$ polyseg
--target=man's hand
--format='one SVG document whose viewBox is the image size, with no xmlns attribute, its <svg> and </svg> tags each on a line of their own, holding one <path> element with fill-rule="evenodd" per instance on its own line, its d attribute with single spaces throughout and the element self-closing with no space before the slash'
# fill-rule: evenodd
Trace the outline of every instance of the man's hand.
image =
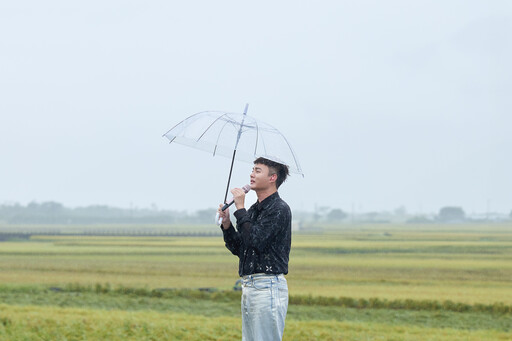
<svg viewBox="0 0 512 341">
<path fill-rule="evenodd" d="M 222 211 L 223 204 L 220 204 L 218 210 L 219 218 L 222 219 L 222 228 L 226 230 L 229 229 L 229 228 L 231 224 L 230 219 L 229 208 L 226 208 L 226 210 Z"/>
<path fill-rule="evenodd" d="M 238 210 L 244 208 L 245 198 L 246 193 L 245 192 L 243 189 L 239 188 L 235 188 L 231 190 L 231 192 L 233 195 L 234 202 L 237 209 Z"/>
</svg>

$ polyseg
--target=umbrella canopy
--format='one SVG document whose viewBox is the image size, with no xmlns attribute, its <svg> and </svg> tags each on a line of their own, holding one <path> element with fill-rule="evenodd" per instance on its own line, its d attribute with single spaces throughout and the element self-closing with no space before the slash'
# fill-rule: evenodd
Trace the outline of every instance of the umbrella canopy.
<svg viewBox="0 0 512 341">
<path fill-rule="evenodd" d="M 163 135 L 172 143 L 178 143 L 208 152 L 214 155 L 221 155 L 232 159 L 231 169 L 232 170 L 234 159 L 251 163 L 259 156 L 288 166 L 291 172 L 303 175 L 299 162 L 291 146 L 285 137 L 277 129 L 246 114 L 247 110 L 247 105 L 244 114 L 213 111 L 206 111 L 195 114 L 183 120 Z M 231 170 L 228 181 L 228 188 L 231 176 Z"/>
<path fill-rule="evenodd" d="M 213 111 L 206 111 L 192 115 L 179 123 L 163 135 L 170 140 L 168 141 L 185 145 L 208 152 L 214 155 L 220 155 L 231 158 L 236 149 L 236 160 L 252 163 L 256 158 L 261 157 L 287 165 L 291 172 L 303 175 L 299 162 L 291 146 L 285 137 L 275 128 L 250 116 L 237 113 L 229 113 Z"/>
</svg>

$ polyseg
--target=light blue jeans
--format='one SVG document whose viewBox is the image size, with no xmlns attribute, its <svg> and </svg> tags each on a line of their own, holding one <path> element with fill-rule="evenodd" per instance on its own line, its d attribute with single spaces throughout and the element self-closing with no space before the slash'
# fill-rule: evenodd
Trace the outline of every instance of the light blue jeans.
<svg viewBox="0 0 512 341">
<path fill-rule="evenodd" d="M 282 340 L 284 329 L 288 305 L 288 288 L 286 279 L 283 274 L 277 275 L 255 274 L 242 277 L 242 297 L 241 301 L 242 315 L 242 341 L 251 341 Z"/>
</svg>

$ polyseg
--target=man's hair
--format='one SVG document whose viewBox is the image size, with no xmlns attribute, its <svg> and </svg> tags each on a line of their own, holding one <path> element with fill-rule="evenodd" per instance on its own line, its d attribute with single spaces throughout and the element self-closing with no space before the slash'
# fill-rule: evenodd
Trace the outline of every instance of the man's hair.
<svg viewBox="0 0 512 341">
<path fill-rule="evenodd" d="M 269 169 L 269 175 L 276 174 L 277 174 L 276 184 L 276 188 L 279 188 L 281 184 L 285 181 L 289 174 L 289 168 L 288 166 L 268 159 L 262 157 L 258 157 L 254 162 L 254 164 L 261 164 L 265 165 L 270 168 Z"/>
</svg>

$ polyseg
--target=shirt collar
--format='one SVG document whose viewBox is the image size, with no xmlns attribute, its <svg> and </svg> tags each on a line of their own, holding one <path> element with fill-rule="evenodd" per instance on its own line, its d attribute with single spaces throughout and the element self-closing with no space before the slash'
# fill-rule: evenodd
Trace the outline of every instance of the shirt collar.
<svg viewBox="0 0 512 341">
<path fill-rule="evenodd" d="M 280 198 L 280 197 L 277 191 L 271 195 L 266 198 L 261 202 L 258 201 L 257 203 L 257 207 L 258 211 L 260 211 L 267 208 L 276 200 Z"/>
</svg>

